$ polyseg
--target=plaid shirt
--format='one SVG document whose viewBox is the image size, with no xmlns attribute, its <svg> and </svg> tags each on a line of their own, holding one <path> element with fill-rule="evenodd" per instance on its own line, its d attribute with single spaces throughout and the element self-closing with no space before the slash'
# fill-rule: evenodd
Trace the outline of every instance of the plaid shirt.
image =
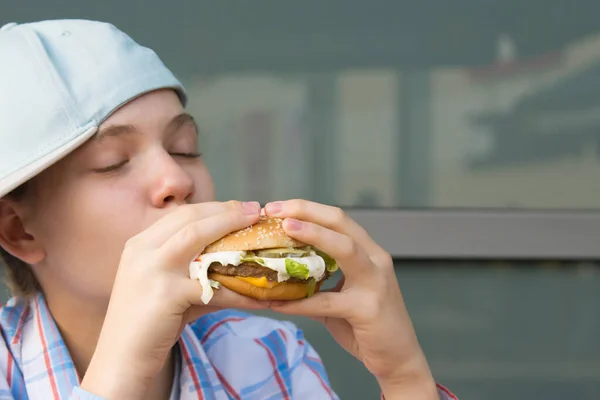
<svg viewBox="0 0 600 400">
<path fill-rule="evenodd" d="M 339 399 L 330 386 L 325 369 L 318 355 L 304 338 L 302 332 L 292 324 L 231 310 L 224 310 L 205 316 L 185 328 L 177 346 L 176 371 L 171 400 L 204 399 L 208 400 L 235 399 L 285 400 L 290 399 Z M 27 304 L 18 303 L 13 299 L 0 309 L 0 324 L 2 336 L 0 343 L 0 399 L 5 400 L 101 400 L 99 397 L 84 391 L 78 387 L 80 380 L 68 351 L 42 296 L 38 295 Z M 456 398 L 439 385 L 441 400 Z"/>
</svg>

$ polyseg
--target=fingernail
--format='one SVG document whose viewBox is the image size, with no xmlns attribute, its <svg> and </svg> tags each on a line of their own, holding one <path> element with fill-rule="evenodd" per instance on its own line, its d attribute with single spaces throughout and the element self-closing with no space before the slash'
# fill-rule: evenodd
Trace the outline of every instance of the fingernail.
<svg viewBox="0 0 600 400">
<path fill-rule="evenodd" d="M 273 203 L 268 203 L 265 208 L 267 213 L 272 215 L 277 214 L 278 214 L 283 211 L 283 206 L 282 202 L 271 202 Z"/>
<path fill-rule="evenodd" d="M 244 212 L 244 213 L 249 215 L 258 214 L 260 210 L 260 204 L 257 202 L 245 202 L 242 204 L 242 208 Z"/>
<path fill-rule="evenodd" d="M 289 218 L 284 221 L 285 225 L 285 227 L 289 230 L 294 231 L 298 231 L 302 229 L 302 222 L 298 220 Z"/>
</svg>

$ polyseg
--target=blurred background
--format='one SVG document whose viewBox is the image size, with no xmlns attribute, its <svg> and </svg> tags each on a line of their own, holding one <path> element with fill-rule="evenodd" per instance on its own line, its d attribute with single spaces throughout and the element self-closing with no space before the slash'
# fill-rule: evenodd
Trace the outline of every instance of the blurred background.
<svg viewBox="0 0 600 400">
<path fill-rule="evenodd" d="M 390 251 L 396 260 L 397 274 L 418 333 L 438 381 L 451 388 L 462 399 L 599 399 L 600 391 L 600 275 L 596 261 L 600 256 L 596 243 L 600 229 L 600 3 L 596 0 L 483 0 L 359 1 L 355 0 L 151 1 L 0 1 L 0 24 L 59 18 L 84 18 L 112 22 L 140 43 L 153 48 L 187 86 L 191 98 L 190 109 L 202 129 L 202 151 L 216 180 L 219 199 L 268 200 L 301 197 L 344 207 Z M 337 346 L 324 328 L 305 319 L 294 319 L 324 358 L 333 387 L 343 399 L 378 399 L 377 384 L 360 364 Z"/>
</svg>

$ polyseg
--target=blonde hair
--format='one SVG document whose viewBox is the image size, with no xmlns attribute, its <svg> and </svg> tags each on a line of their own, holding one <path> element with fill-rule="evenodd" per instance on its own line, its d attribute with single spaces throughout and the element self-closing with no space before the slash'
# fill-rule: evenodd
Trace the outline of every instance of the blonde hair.
<svg viewBox="0 0 600 400">
<path fill-rule="evenodd" d="M 31 266 L 25 262 L 9 253 L 5 249 L 0 246 L 0 263 L 4 270 L 4 281 L 12 295 L 19 298 L 29 298 L 35 295 L 40 289 L 39 283 L 33 272 Z M 23 198 L 27 189 L 27 184 L 24 184 L 5 196 L 14 200 L 19 200 Z"/>
</svg>

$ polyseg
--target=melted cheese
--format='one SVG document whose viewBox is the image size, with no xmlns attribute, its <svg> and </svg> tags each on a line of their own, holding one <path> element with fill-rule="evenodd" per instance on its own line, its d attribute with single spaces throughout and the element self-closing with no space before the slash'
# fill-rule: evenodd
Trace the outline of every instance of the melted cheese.
<svg viewBox="0 0 600 400">
<path fill-rule="evenodd" d="M 265 277 L 258 278 L 250 277 L 242 277 L 238 276 L 237 279 L 244 281 L 254 286 L 264 288 L 271 288 L 278 285 L 280 283 L 276 282 L 271 282 Z"/>
</svg>

